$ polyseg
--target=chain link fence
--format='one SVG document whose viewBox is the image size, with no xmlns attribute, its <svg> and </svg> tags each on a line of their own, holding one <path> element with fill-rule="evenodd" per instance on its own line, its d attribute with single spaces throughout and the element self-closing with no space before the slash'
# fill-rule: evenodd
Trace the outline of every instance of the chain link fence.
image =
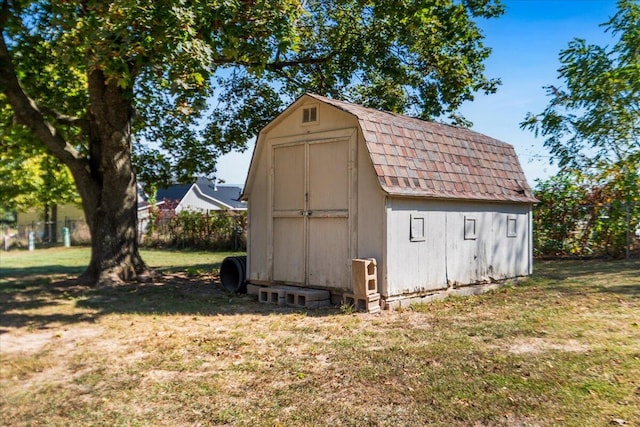
<svg viewBox="0 0 640 427">
<path fill-rule="evenodd" d="M 5 251 L 14 248 L 28 248 L 30 236 L 33 238 L 33 243 L 39 246 L 49 247 L 63 244 L 65 227 L 69 232 L 71 244 L 76 245 L 86 245 L 91 243 L 89 229 L 84 220 L 74 220 L 66 219 L 63 221 L 33 221 L 28 223 L 18 224 L 17 226 L 2 224 L 3 247 Z"/>
<path fill-rule="evenodd" d="M 172 212 L 159 212 L 139 220 L 138 228 L 139 244 L 144 247 L 241 251 L 246 250 L 247 234 L 247 218 L 246 211 L 215 211 L 207 213 L 183 211 L 177 214 Z M 14 248 L 28 248 L 30 235 L 35 245 L 40 247 L 61 246 L 64 242 L 65 227 L 68 231 L 71 245 L 89 245 L 91 241 L 89 228 L 84 220 L 66 220 L 53 222 L 35 221 L 15 226 L 2 225 L 3 247 L 5 251 Z"/>
</svg>

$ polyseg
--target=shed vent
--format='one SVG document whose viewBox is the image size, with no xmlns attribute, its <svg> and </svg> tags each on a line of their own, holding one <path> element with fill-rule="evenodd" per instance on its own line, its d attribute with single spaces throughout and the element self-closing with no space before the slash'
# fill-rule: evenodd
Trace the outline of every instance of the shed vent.
<svg viewBox="0 0 640 427">
<path fill-rule="evenodd" d="M 309 107 L 306 107 L 302 109 L 302 123 L 305 124 L 317 123 L 318 121 L 317 106 L 313 106 Z"/>
</svg>

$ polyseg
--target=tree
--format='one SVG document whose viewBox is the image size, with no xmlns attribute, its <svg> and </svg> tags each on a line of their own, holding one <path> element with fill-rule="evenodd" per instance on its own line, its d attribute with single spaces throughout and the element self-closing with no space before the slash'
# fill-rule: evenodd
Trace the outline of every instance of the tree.
<svg viewBox="0 0 640 427">
<path fill-rule="evenodd" d="M 215 159 L 222 153 L 241 147 L 291 99 L 307 90 L 395 111 L 407 111 L 425 118 L 448 116 L 452 121 L 465 122 L 455 111 L 477 91 L 493 92 L 499 82 L 485 78 L 483 62 L 490 53 L 473 19 L 499 16 L 503 10 L 496 0 L 418 0 L 394 1 L 330 0 L 204 0 L 189 2 L 168 0 L 56 1 L 1 0 L 0 25 L 0 87 L 14 114 L 17 125 L 24 126 L 73 174 L 92 237 L 92 254 L 89 267 L 81 279 L 92 284 L 134 279 L 147 271 L 138 251 L 136 235 L 136 172 L 132 159 L 138 162 L 137 174 L 149 183 L 215 172 Z M 209 99 L 217 99 L 217 105 L 209 105 Z"/>
<path fill-rule="evenodd" d="M 640 5 L 634 0 L 620 0 L 617 14 L 602 26 L 619 39 L 612 48 L 597 46 L 577 38 L 570 42 L 568 48 L 560 52 L 559 58 L 562 65 L 558 71 L 558 78 L 564 83 L 564 87 L 546 86 L 547 94 L 552 98 L 542 114 L 528 114 L 520 126 L 546 138 L 544 144 L 550 151 L 553 158 L 561 166 L 582 169 L 620 162 L 637 161 L 640 150 L 640 50 Z"/>
<path fill-rule="evenodd" d="M 536 205 L 534 213 L 534 245 L 537 255 L 548 256 L 603 256 L 621 257 L 629 252 L 632 243 L 630 233 L 640 225 L 640 186 L 624 182 L 626 176 L 638 175 L 637 169 L 630 174 L 618 165 L 596 173 L 584 173 L 578 170 L 565 170 L 552 177 L 537 183 L 534 196 L 541 202 Z M 635 200 L 636 204 L 628 204 L 626 200 Z"/>
<path fill-rule="evenodd" d="M 578 171 L 582 177 L 589 177 L 593 187 L 602 189 L 602 194 L 615 195 L 616 200 L 609 200 L 606 205 L 625 213 L 622 227 L 610 227 L 605 222 L 601 223 L 603 245 L 605 240 L 623 242 L 640 207 L 638 192 L 640 185 L 640 59 L 640 4 L 635 0 L 619 0 L 616 14 L 602 26 L 617 39 L 612 47 L 589 44 L 584 40 L 576 38 L 559 55 L 561 66 L 558 71 L 558 77 L 564 86 L 546 86 L 547 94 L 551 99 L 545 110 L 539 114 L 528 113 L 520 128 L 528 129 L 545 138 L 544 144 L 550 151 L 552 161 L 556 161 L 562 172 Z"/>
<path fill-rule="evenodd" d="M 583 183 L 579 174 L 574 171 L 565 171 L 536 184 L 535 196 L 540 202 L 535 206 L 534 225 L 534 247 L 538 255 L 553 256 L 582 253 L 585 247 L 583 239 L 574 237 L 581 224 L 587 215 L 588 208 L 584 206 L 588 193 L 588 189 Z"/>
<path fill-rule="evenodd" d="M 55 209 L 57 205 L 73 202 L 79 202 L 73 181 L 68 169 L 55 158 L 46 154 L 42 145 L 23 129 L 11 125 L 13 118 L 13 112 L 5 104 L 5 108 L 0 110 L 0 123 L 4 124 L 0 130 L 0 135 L 3 143 L 0 152 L 0 206 L 10 211 L 18 211 L 30 208 L 36 208 L 42 210 L 45 216 L 55 216 Z"/>
</svg>

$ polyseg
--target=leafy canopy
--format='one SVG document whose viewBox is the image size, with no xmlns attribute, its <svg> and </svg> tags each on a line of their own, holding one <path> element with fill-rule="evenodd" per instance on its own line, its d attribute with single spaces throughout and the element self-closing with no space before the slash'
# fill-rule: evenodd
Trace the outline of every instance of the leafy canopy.
<svg viewBox="0 0 640 427">
<path fill-rule="evenodd" d="M 91 129 L 86 118 L 90 112 L 88 74 L 97 69 L 129 95 L 136 114 L 133 122 L 134 158 L 140 179 L 160 185 L 174 179 L 186 181 L 196 174 L 213 175 L 218 156 L 231 150 L 239 149 L 294 98 L 307 91 L 427 118 L 446 118 L 457 123 L 467 123 L 456 112 L 463 102 L 472 100 L 475 92 L 495 92 L 499 80 L 485 78 L 483 62 L 490 53 L 474 20 L 499 16 L 504 11 L 497 0 L 197 0 L 188 2 L 176 0 L 51 1 L 6 0 L 2 2 L 1 21 L 4 40 L 12 56 L 20 84 L 64 138 L 81 155 L 90 156 Z"/>
<path fill-rule="evenodd" d="M 551 99 L 545 110 L 539 114 L 529 113 L 520 127 L 531 130 L 545 138 L 544 145 L 550 150 L 552 157 L 561 167 L 584 169 L 588 168 L 605 169 L 616 163 L 637 164 L 640 160 L 640 4 L 634 0 L 620 0 L 616 15 L 602 26 L 617 39 L 612 47 L 589 44 L 583 39 L 577 38 L 570 42 L 568 48 L 560 52 L 561 66 L 558 71 L 558 77 L 563 83 L 562 87 L 546 86 L 547 94 Z"/>
<path fill-rule="evenodd" d="M 73 180 L 68 169 L 52 156 L 48 156 L 41 145 L 23 128 L 10 125 L 14 117 L 6 103 L 0 111 L 0 135 L 2 143 L 0 151 L 0 209 L 9 211 L 22 210 L 33 207 L 41 208 L 47 205 L 63 204 L 70 202 L 78 202 Z M 0 101 L 4 98 L 0 94 Z"/>
<path fill-rule="evenodd" d="M 640 226 L 640 186 L 636 180 L 640 172 L 640 164 L 621 164 L 617 163 L 601 171 L 593 172 L 584 172 L 577 170 L 564 170 L 546 180 L 538 182 L 535 193 L 540 202 L 535 206 L 534 217 L 534 245 L 537 255 L 548 256 L 569 255 L 592 256 L 622 256 L 633 243 L 632 233 Z"/>
</svg>

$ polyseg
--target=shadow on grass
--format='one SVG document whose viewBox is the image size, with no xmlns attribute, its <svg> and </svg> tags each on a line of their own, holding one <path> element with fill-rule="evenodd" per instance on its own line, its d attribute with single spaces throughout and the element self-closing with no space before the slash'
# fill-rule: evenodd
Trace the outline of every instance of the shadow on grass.
<svg viewBox="0 0 640 427">
<path fill-rule="evenodd" d="M 186 271 L 190 272 L 199 273 L 204 273 L 208 272 L 219 271 L 221 265 L 221 261 L 217 263 L 207 263 L 192 265 L 188 267 L 177 266 L 155 267 L 151 267 L 154 271 L 159 272 L 164 274 L 182 272 Z"/>
<path fill-rule="evenodd" d="M 258 303 L 254 296 L 230 294 L 223 289 L 217 276 L 205 273 L 217 270 L 219 263 L 195 265 L 186 269 L 192 276 L 185 273 L 174 273 L 181 267 L 170 267 L 158 269 L 164 275 L 152 283 L 138 283 L 98 289 L 78 285 L 72 280 L 52 281 L 51 276 L 67 274 L 67 279 L 83 270 L 76 267 L 51 266 L 50 270 L 46 267 L 15 269 L 16 276 L 0 281 L 0 327 L 22 327 L 45 328 L 55 325 L 94 321 L 103 316 L 113 314 L 134 314 L 155 316 L 166 315 L 182 315 L 205 316 L 251 314 L 265 315 L 297 312 L 312 316 L 327 316 L 339 313 L 336 307 L 306 310 Z M 531 283 L 543 291 L 554 291 L 567 296 L 590 293 L 606 293 L 626 297 L 640 297 L 640 260 L 628 261 L 544 261 L 537 264 L 535 276 Z M 592 278 L 599 278 L 599 283 L 592 283 Z M 3 272 L 3 277 L 9 277 L 8 272 Z"/>
<path fill-rule="evenodd" d="M 640 274 L 640 260 L 636 259 L 628 260 L 569 260 L 557 259 L 559 260 L 535 260 L 534 266 L 536 275 L 558 279 L 604 273 L 618 273 L 626 271 L 634 271 Z"/>
<path fill-rule="evenodd" d="M 4 267 L 0 269 L 0 279 L 9 279 L 7 278 L 18 279 L 25 278 L 31 276 L 71 275 L 79 275 L 87 268 L 85 267 L 56 265 L 43 265 L 38 267 L 8 268 Z"/>
<path fill-rule="evenodd" d="M 80 322 L 93 322 L 103 316 L 113 314 L 132 314 L 156 316 L 169 315 L 182 315 L 205 316 L 251 314 L 268 315 L 280 313 L 304 313 L 310 316 L 332 315 L 338 312 L 335 308 L 309 309 L 309 310 L 259 303 L 254 296 L 228 293 L 221 285 L 217 276 L 202 274 L 202 271 L 211 271 L 211 264 L 190 266 L 188 271 L 193 271 L 195 275 L 190 277 L 185 273 L 170 273 L 174 268 L 159 269 L 164 274 L 152 283 L 136 283 L 103 288 L 94 288 L 78 285 L 72 280 L 65 280 L 46 283 L 47 276 L 28 275 L 27 280 L 20 279 L 0 282 L 0 334 L 8 327 L 25 327 L 44 329 L 62 324 L 68 324 Z"/>
<path fill-rule="evenodd" d="M 593 293 L 604 293 L 640 297 L 640 260 L 554 260 L 552 261 L 538 261 L 534 266 L 534 279 L 543 281 L 548 289 L 568 294 Z M 567 283 L 573 284 L 569 287 Z M 602 284 L 603 280 L 607 284 Z"/>
</svg>

